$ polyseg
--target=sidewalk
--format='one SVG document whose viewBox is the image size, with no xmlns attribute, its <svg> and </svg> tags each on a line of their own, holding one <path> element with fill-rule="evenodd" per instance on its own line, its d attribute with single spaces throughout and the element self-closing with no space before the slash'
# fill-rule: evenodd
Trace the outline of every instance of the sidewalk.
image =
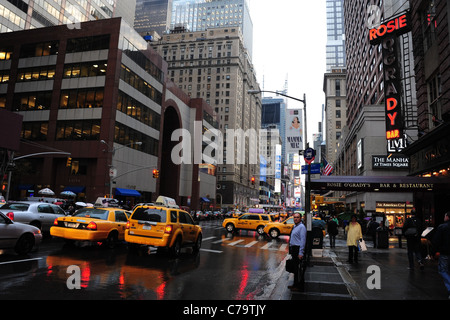
<svg viewBox="0 0 450 320">
<path fill-rule="evenodd" d="M 301 292 L 292 292 L 286 288 L 284 294 L 279 297 L 280 299 L 301 300 L 448 300 L 448 295 L 442 279 L 437 270 L 437 261 L 426 259 L 424 271 L 420 270 L 418 266 L 413 270 L 409 270 L 406 246 L 406 242 L 401 243 L 403 248 L 399 248 L 398 238 L 391 238 L 388 249 L 373 248 L 372 241 L 365 241 L 369 249 L 365 252 L 359 253 L 359 264 L 347 264 L 348 250 L 345 240 L 341 234 L 336 240 L 336 248 L 330 248 L 328 238 L 324 239 L 323 257 L 311 257 L 311 262 L 305 273 L 305 290 Z M 380 288 L 369 289 L 367 282 L 370 277 L 369 284 L 374 283 L 374 273 L 367 270 L 370 265 L 379 267 L 379 278 Z M 287 274 L 287 284 L 293 284 L 293 274 Z"/>
</svg>

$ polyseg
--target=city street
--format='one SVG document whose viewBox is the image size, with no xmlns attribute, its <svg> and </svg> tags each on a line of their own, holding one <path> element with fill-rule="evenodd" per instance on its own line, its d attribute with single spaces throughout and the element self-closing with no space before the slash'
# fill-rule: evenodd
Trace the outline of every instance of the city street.
<svg viewBox="0 0 450 320">
<path fill-rule="evenodd" d="M 152 248 L 149 253 L 132 254 L 128 252 L 126 245 L 122 244 L 113 250 L 104 249 L 97 246 L 83 247 L 69 247 L 60 239 L 44 239 L 39 251 L 21 257 L 7 253 L 0 256 L 0 299 L 106 299 L 197 300 L 238 300 L 269 299 L 279 276 L 285 273 L 283 261 L 288 251 L 287 237 L 282 237 L 277 241 L 272 241 L 252 231 L 241 231 L 233 235 L 227 233 L 221 225 L 221 220 L 200 222 L 203 229 L 203 239 L 202 248 L 199 253 L 193 255 L 190 248 L 183 249 L 180 259 L 174 259 L 164 253 L 158 253 Z M 72 273 L 68 272 L 69 266 L 79 266 L 81 274 L 80 289 L 69 289 L 67 283 Z"/>
<path fill-rule="evenodd" d="M 258 236 L 256 232 L 239 231 L 233 235 L 226 232 L 221 225 L 221 220 L 201 221 L 204 234 L 202 248 L 198 254 L 193 255 L 190 249 L 184 249 L 180 259 L 174 259 L 163 253 L 157 253 L 155 249 L 137 254 L 129 253 L 124 243 L 112 250 L 96 246 L 68 247 L 59 239 L 45 239 L 39 250 L 26 256 L 21 256 L 5 253 L 0 256 L 0 299 L 51 300 L 57 299 L 84 300 L 176 300 L 180 301 L 209 300 L 252 300 L 259 304 L 264 300 L 276 301 L 299 300 L 447 300 L 446 291 L 441 278 L 437 271 L 437 261 L 426 259 L 425 270 L 407 270 L 406 243 L 400 249 L 395 238 L 391 238 L 389 249 L 377 249 L 368 241 L 368 252 L 361 253 L 358 265 L 346 263 L 347 249 L 343 235 L 339 235 L 336 248 L 329 249 L 326 237 L 323 257 L 313 257 L 305 275 L 306 283 L 304 292 L 292 292 L 286 287 L 292 283 L 293 275 L 285 272 L 284 267 L 288 249 L 288 236 L 283 236 L 273 241 L 265 236 Z M 81 279 L 79 289 L 70 289 L 70 266 L 79 266 Z M 370 266 L 380 267 L 380 288 L 369 288 L 367 282 L 371 275 Z"/>
</svg>

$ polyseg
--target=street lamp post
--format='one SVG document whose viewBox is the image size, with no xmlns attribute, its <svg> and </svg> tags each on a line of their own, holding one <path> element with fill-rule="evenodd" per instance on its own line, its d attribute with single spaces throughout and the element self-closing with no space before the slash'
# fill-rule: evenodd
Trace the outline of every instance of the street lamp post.
<svg viewBox="0 0 450 320">
<path fill-rule="evenodd" d="M 100 143 L 104 144 L 107 146 L 108 150 L 104 150 L 102 151 L 111 153 L 111 163 L 109 166 L 109 193 L 109 197 L 112 198 L 112 190 L 113 178 L 114 180 L 116 174 L 114 174 L 113 169 L 114 169 L 113 165 L 113 161 L 115 153 L 118 150 L 131 145 L 142 145 L 142 142 L 132 142 L 122 146 L 118 148 L 114 148 L 114 146 L 111 147 L 105 140 L 100 140 Z"/>
<path fill-rule="evenodd" d="M 307 229 L 306 254 L 309 260 L 309 257 L 311 248 L 310 243 L 312 230 L 311 219 L 311 213 L 310 215 L 311 207 L 310 196 L 311 192 L 310 183 L 311 170 L 311 166 L 312 165 L 308 164 L 308 171 L 307 178 L 305 184 L 306 189 L 305 210 L 305 222 Z M 272 93 L 291 99 L 298 101 L 303 103 L 304 107 L 304 132 L 305 150 L 309 148 L 309 144 L 307 138 L 307 126 L 306 103 L 306 94 L 304 94 L 303 99 L 296 98 L 276 91 L 262 90 L 248 90 L 247 92 L 250 94 L 256 94 L 265 92 Z"/>
</svg>

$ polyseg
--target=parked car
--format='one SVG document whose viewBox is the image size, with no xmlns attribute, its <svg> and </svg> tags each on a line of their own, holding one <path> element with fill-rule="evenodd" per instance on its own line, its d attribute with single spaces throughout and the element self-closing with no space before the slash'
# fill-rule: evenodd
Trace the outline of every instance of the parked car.
<svg viewBox="0 0 450 320">
<path fill-rule="evenodd" d="M 12 221 L 4 214 L 0 212 L 0 249 L 13 249 L 16 253 L 21 254 L 26 254 L 30 252 L 33 248 L 37 248 L 40 244 L 42 240 L 42 234 L 40 230 L 36 227 Z"/>
<path fill-rule="evenodd" d="M 23 201 L 19 202 L 9 202 L 1 207 L 1 211 L 9 218 L 15 222 L 21 222 L 19 223 L 29 224 L 38 228 L 43 232 L 49 232 L 55 218 L 65 216 L 65 212 L 60 206 L 49 203 L 30 201 Z"/>
</svg>

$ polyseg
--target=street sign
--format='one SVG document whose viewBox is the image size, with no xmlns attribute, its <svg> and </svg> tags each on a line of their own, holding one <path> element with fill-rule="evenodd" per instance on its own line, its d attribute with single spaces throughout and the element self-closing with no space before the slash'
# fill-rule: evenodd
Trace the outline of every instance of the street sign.
<svg viewBox="0 0 450 320">
<path fill-rule="evenodd" d="M 320 164 L 318 163 L 312 163 L 311 166 L 311 174 L 320 174 Z M 303 174 L 307 174 L 308 172 L 308 166 L 306 165 L 302 165 L 301 169 L 301 173 Z"/>
<path fill-rule="evenodd" d="M 316 152 L 315 151 L 315 150 L 311 148 L 307 148 L 304 152 L 304 159 L 307 164 L 311 164 L 314 161 Z"/>
</svg>

